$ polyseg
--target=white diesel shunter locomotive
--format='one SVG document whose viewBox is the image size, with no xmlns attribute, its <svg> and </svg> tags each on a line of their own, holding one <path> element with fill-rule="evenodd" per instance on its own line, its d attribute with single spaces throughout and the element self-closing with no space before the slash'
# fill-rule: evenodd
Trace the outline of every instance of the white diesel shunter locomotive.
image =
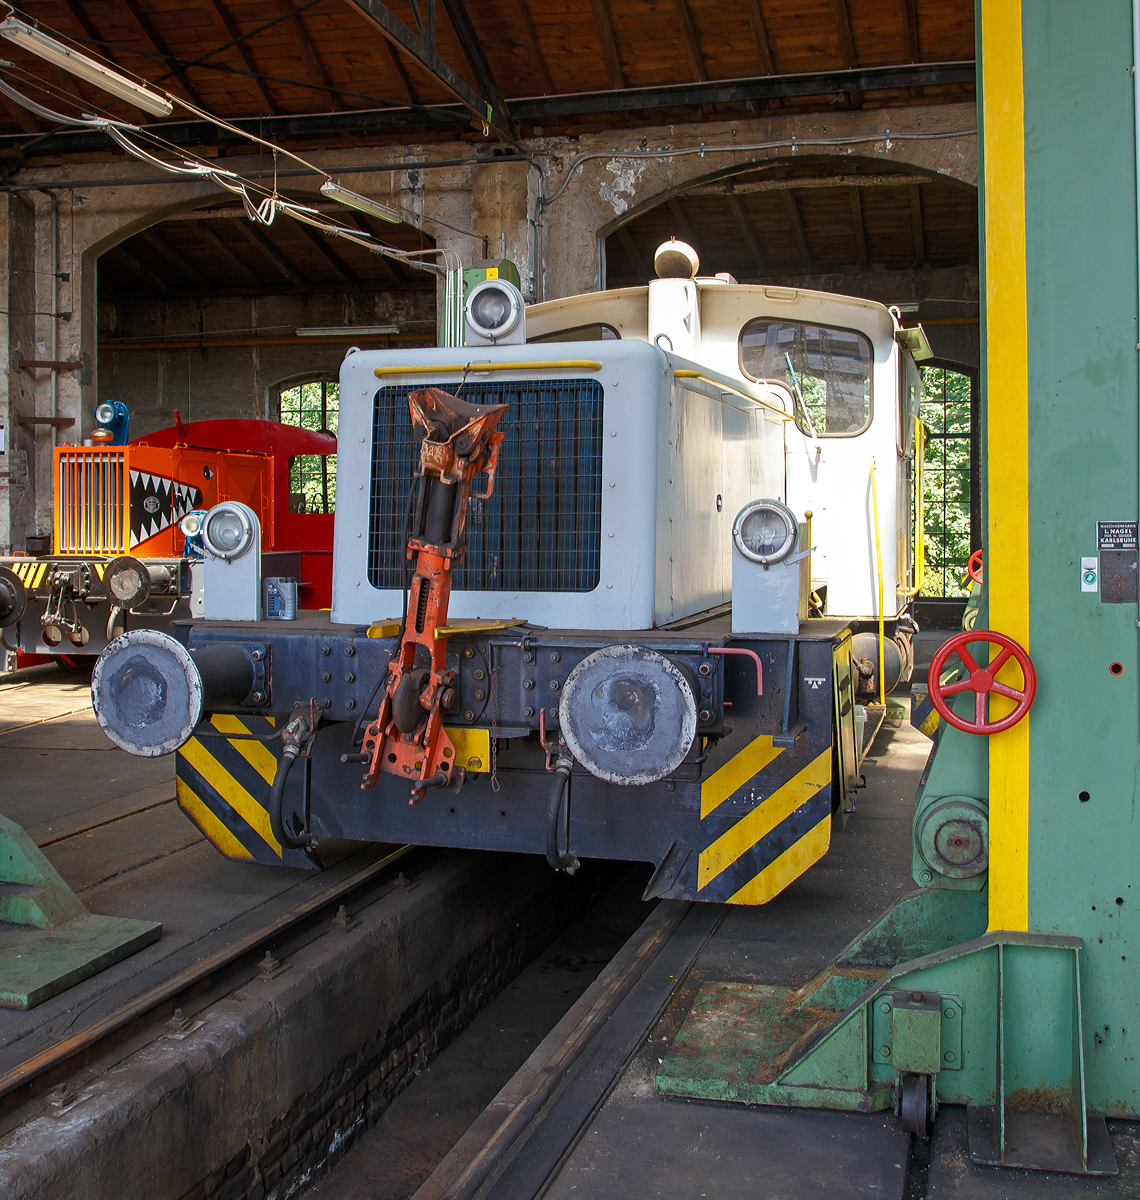
<svg viewBox="0 0 1140 1200">
<path fill-rule="evenodd" d="M 922 581 L 914 517 L 921 449 L 921 330 L 903 330 L 895 312 L 861 299 L 698 276 L 692 249 L 673 241 L 660 248 L 649 285 L 524 306 L 509 264 L 455 277 L 457 346 L 348 352 L 341 371 L 332 609 L 286 622 L 260 619 L 256 518 L 234 503 L 219 504 L 205 517 L 205 617 L 178 624 L 174 637 L 142 629 L 118 637 L 102 654 L 92 683 L 97 717 L 112 740 L 135 755 L 177 754 L 178 804 L 224 855 L 257 863 L 320 866 L 322 841 L 394 842 L 545 853 L 555 869 L 572 870 L 583 857 L 652 862 L 647 895 L 753 904 L 767 901 L 828 851 L 833 818 L 849 809 L 858 777 L 857 710 L 910 676 L 912 623 L 907 610 Z"/>
</svg>

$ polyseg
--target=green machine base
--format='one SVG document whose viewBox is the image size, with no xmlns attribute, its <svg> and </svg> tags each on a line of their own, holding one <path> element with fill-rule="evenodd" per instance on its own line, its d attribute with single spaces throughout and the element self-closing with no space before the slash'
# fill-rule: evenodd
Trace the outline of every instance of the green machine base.
<svg viewBox="0 0 1140 1200">
<path fill-rule="evenodd" d="M 21 827 L 0 816 L 0 1007 L 29 1009 L 160 939 L 161 923 L 143 920 L 90 914 Z"/>
<path fill-rule="evenodd" d="M 939 1101 L 969 1105 L 970 1157 L 980 1163 L 1092 1174 L 1115 1174 L 1116 1167 L 1104 1120 L 1087 1113 L 1080 997 L 1080 939 L 1025 933 L 986 933 L 987 893 L 925 889 L 904 896 L 818 976 L 799 989 L 729 982 L 706 982 L 657 1073 L 656 1090 L 667 1095 L 771 1105 L 869 1111 L 905 1108 L 908 1094 L 933 1111 Z"/>
</svg>

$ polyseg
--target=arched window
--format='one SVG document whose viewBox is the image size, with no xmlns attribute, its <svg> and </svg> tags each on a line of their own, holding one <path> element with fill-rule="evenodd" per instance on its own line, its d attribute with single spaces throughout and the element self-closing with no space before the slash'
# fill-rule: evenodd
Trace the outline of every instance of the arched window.
<svg viewBox="0 0 1140 1200">
<path fill-rule="evenodd" d="M 282 423 L 336 435 L 338 427 L 339 401 L 339 384 L 334 380 L 321 378 L 285 387 L 278 393 L 279 405 L 278 416 Z M 290 508 L 293 512 L 332 513 L 335 508 L 336 476 L 336 459 L 334 455 L 301 455 L 290 458 Z"/>
</svg>

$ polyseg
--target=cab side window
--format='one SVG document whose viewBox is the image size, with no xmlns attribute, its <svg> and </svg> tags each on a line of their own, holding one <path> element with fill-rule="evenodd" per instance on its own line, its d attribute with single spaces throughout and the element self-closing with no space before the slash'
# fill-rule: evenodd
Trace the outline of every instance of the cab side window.
<svg viewBox="0 0 1140 1200">
<path fill-rule="evenodd" d="M 284 424 L 337 435 L 339 407 L 339 383 L 326 380 L 316 380 L 295 385 L 280 392 L 279 400 L 279 419 Z M 336 477 L 336 455 L 293 455 L 289 461 L 289 510 L 295 513 L 332 513 L 335 509 Z"/>
<path fill-rule="evenodd" d="M 743 328 L 740 339 L 740 360 L 743 371 L 749 378 L 774 380 L 785 384 L 802 397 L 802 404 L 797 400 L 795 421 L 802 432 L 823 437 L 856 436 L 869 426 L 872 414 L 872 347 L 868 338 L 854 331 L 758 317 Z"/>
</svg>

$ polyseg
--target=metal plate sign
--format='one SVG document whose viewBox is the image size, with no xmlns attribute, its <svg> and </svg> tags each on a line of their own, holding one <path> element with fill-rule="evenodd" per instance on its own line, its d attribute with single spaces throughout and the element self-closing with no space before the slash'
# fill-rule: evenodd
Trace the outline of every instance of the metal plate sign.
<svg viewBox="0 0 1140 1200">
<path fill-rule="evenodd" d="M 1097 538 L 1100 555 L 1100 586 L 1102 603 L 1138 603 L 1137 568 L 1138 543 L 1136 521 L 1097 521 Z"/>
</svg>

